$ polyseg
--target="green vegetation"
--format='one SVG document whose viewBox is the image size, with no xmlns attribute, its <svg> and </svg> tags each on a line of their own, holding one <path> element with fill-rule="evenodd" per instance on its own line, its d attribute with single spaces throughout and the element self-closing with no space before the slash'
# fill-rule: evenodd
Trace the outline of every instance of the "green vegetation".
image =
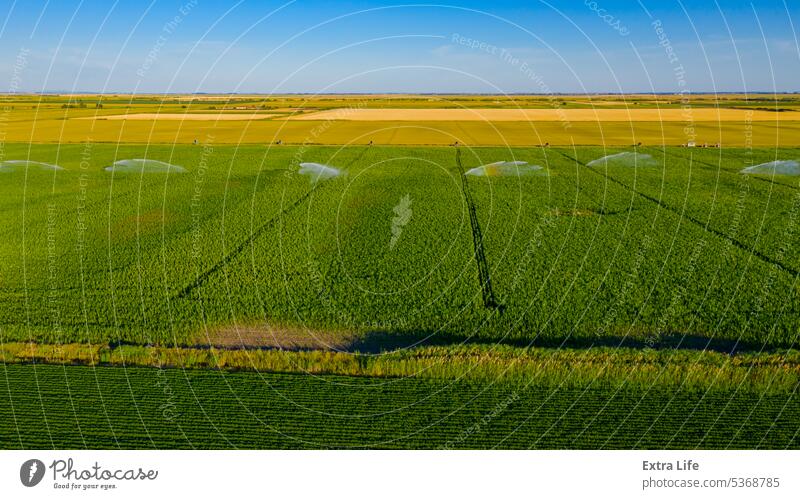
<svg viewBox="0 0 800 499">
<path fill-rule="evenodd" d="M 448 382 L 410 378 L 392 380 L 327 376 L 275 375 L 195 370 L 97 368 L 7 365 L 2 368 L 0 390 L 10 395 L 0 398 L 0 448 L 17 448 L 422 448 L 799 448 L 797 421 L 800 416 L 797 394 L 777 396 L 737 390 L 651 390 L 639 388 L 543 387 L 504 383 L 476 384 L 462 381 Z"/>
<path fill-rule="evenodd" d="M 800 366 L 796 350 L 800 332 L 798 223 L 800 192 L 799 178 L 740 174 L 741 168 L 766 161 L 800 158 L 799 149 L 735 149 L 637 148 L 656 161 L 644 166 L 588 162 L 632 148 L 431 148 L 216 145 L 210 140 L 197 145 L 5 144 L 2 160 L 28 160 L 62 166 L 64 170 L 9 169 L 0 183 L 0 359 L 7 373 L 9 398 L 0 403 L 0 415 L 8 428 L 0 447 L 432 447 L 796 447 Z M 463 176 L 464 170 L 513 159 L 541 166 L 540 174 L 517 177 Z M 186 169 L 105 171 L 116 160 L 148 158 Z M 341 168 L 343 175 L 318 181 L 297 172 L 304 161 Z M 180 416 L 163 419 L 162 384 L 168 383 Z M 24 416 L 28 431 L 14 430 Z M 477 423 L 482 430 L 462 435 Z"/>
<path fill-rule="evenodd" d="M 679 157 L 687 150 L 649 151 L 662 162 L 657 168 L 587 167 L 583 164 L 610 151 L 599 149 L 464 149 L 463 169 L 513 157 L 544 166 L 548 174 L 518 178 L 462 177 L 453 148 L 414 149 L 367 147 L 334 148 L 250 147 L 135 147 L 85 146 L 7 146 L 7 157 L 31 158 L 65 167 L 65 172 L 6 172 L 0 192 L 5 217 L 0 222 L 0 290 L 7 305 L 0 312 L 3 341 L 125 343 L 173 346 L 214 343 L 218 330 L 233 324 L 264 324 L 354 332 L 366 343 L 402 347 L 422 343 L 504 343 L 517 346 L 675 346 L 729 351 L 789 348 L 797 344 L 800 321 L 797 279 L 800 259 L 796 244 L 797 187 L 789 177 L 779 181 L 737 174 L 748 160 L 738 151 L 695 151 L 693 163 Z M 187 174 L 112 173 L 102 170 L 115 160 L 145 156 L 187 168 Z M 342 168 L 347 175 L 314 183 L 296 172 L 298 161 L 314 161 Z M 498 307 L 487 307 L 474 245 L 479 241 Z M 409 221 L 393 230 L 394 210 L 406 198 L 409 202 Z M 796 150 L 780 150 L 778 156 L 799 157 Z M 475 219 L 465 200 L 463 188 L 468 188 Z M 757 150 L 758 159 L 776 154 Z"/>
</svg>

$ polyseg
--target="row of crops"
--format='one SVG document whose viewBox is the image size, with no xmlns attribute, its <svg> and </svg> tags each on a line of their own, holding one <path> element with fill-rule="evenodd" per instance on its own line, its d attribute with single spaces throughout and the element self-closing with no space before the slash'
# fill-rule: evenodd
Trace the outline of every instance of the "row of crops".
<svg viewBox="0 0 800 499">
<path fill-rule="evenodd" d="M 7 174 L 0 188 L 0 300 L 0 334 L 5 341 L 191 344 L 213 341 L 214 329 L 233 324 L 270 323 L 359 332 L 401 346 L 425 342 L 450 343 L 468 341 L 584 346 L 628 343 L 641 346 L 682 345 L 692 347 L 771 349 L 795 345 L 800 327 L 797 275 L 800 266 L 798 185 L 790 179 L 739 175 L 741 168 L 762 161 L 800 156 L 797 150 L 731 150 L 647 149 L 656 166 L 587 165 L 592 159 L 620 151 L 600 148 L 556 149 L 462 149 L 459 166 L 454 148 L 149 146 L 95 145 L 7 145 L 5 154 L 66 166 L 66 171 Z M 185 167 L 186 174 L 109 174 L 101 168 L 121 157 L 146 157 Z M 523 160 L 542 167 L 541 174 L 519 177 L 470 176 L 466 181 L 462 171 L 500 160 Z M 297 172 L 300 161 L 336 166 L 344 175 L 315 182 Z M 490 278 L 496 307 L 487 307 L 478 268 Z M 476 265 L 476 226 L 480 233 L 482 266 Z"/>
<path fill-rule="evenodd" d="M 798 395 L 780 396 L 733 390 L 715 391 L 654 390 L 640 387 L 613 389 L 528 387 L 523 384 L 474 384 L 414 379 L 379 379 L 325 376 L 271 375 L 217 371 L 70 367 L 47 365 L 4 365 L 0 377 L 0 391 L 9 395 L 0 398 L 0 448 L 405 448 L 800 448 Z"/>
</svg>

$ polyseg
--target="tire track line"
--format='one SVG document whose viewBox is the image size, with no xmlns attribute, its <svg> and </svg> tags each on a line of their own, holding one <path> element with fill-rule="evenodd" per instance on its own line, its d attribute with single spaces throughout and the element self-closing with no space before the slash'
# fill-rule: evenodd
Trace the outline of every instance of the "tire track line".
<svg viewBox="0 0 800 499">
<path fill-rule="evenodd" d="M 305 201 L 318 187 L 319 183 L 312 188 L 288 207 L 282 210 L 252 232 L 250 236 L 240 243 L 220 260 L 211 267 L 202 273 L 192 282 L 183 288 L 175 297 L 178 299 L 187 297 L 189 293 L 200 286 L 212 275 L 226 265 L 245 250 L 251 243 L 265 232 L 275 226 L 279 220 Z"/>
<path fill-rule="evenodd" d="M 240 243 L 220 260 L 211 267 L 195 278 L 194 280 L 175 295 L 176 299 L 186 298 L 189 294 L 207 281 L 209 277 L 220 270 L 240 254 L 254 241 L 263 234 L 275 226 L 280 220 L 306 201 L 315 191 L 323 185 L 323 182 L 317 181 L 313 187 L 289 206 L 285 208 L 264 223 L 251 233 L 251 235 Z M 348 168 L 360 160 L 369 148 L 365 147 L 356 157 L 347 164 L 345 168 Z"/>
<path fill-rule="evenodd" d="M 707 232 L 732 244 L 742 250 L 755 256 L 764 262 L 775 266 L 796 278 L 800 277 L 800 271 L 788 266 L 777 260 L 755 249 L 749 247 L 737 239 L 731 237 L 688 214 L 684 213 L 669 205 L 659 199 L 639 191 L 618 180 L 613 177 L 602 172 L 598 171 L 577 159 L 560 150 L 557 150 L 562 156 L 583 166 L 589 171 L 601 176 L 614 183 L 619 185 L 643 198 L 676 215 L 681 219 L 685 219 L 689 221 Z"/>
</svg>

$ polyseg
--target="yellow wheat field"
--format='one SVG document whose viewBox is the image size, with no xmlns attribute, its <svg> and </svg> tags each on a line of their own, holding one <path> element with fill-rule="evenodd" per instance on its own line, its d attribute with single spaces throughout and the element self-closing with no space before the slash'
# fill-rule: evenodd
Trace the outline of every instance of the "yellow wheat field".
<svg viewBox="0 0 800 499">
<path fill-rule="evenodd" d="M 247 121 L 268 119 L 279 115 L 275 114 L 233 113 L 131 113 L 133 114 L 110 115 L 91 117 L 80 117 L 74 119 L 93 120 L 106 120 L 145 121 Z"/>
<path fill-rule="evenodd" d="M 678 108 L 658 109 L 462 109 L 339 109 L 314 112 L 290 117 L 286 119 L 303 121 L 311 120 L 386 121 L 555 121 L 578 122 L 596 121 L 671 122 L 713 121 L 732 122 L 765 121 L 800 121 L 800 112 L 793 111 L 779 112 L 739 109 L 695 108 L 684 109 Z"/>
</svg>

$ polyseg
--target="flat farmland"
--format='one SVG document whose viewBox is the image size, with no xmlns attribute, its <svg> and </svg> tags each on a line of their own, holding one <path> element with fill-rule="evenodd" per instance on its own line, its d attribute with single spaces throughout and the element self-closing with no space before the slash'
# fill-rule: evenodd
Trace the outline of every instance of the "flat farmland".
<svg viewBox="0 0 800 499">
<path fill-rule="evenodd" d="M 47 467 L 45 450 L 388 449 L 401 450 L 642 450 L 642 462 L 617 469 L 627 485 L 588 461 L 547 462 L 554 474 L 481 463 L 475 476 L 448 475 L 446 460 L 424 468 L 440 496 L 520 489 L 599 489 L 688 487 L 792 489 L 791 474 L 740 450 L 800 450 L 800 49 L 795 28 L 800 1 L 772 0 L 741 8 L 734 2 L 586 2 L 496 2 L 492 4 L 390 4 L 383 2 L 142 2 L 46 2 L 12 2 L 0 27 L 5 62 L 0 70 L 0 182 L 0 448 L 27 454 L 8 477 L 14 487 L 94 490 L 170 486 L 166 461 L 135 476 L 140 463 L 117 459 L 93 466 L 60 457 Z M 262 474 L 233 469 L 236 486 L 281 491 L 319 486 L 319 495 L 395 493 L 402 468 L 376 466 L 324 474 L 301 463 L 276 481 L 274 465 Z M 656 456 L 658 450 L 735 450 L 742 464 L 726 471 L 705 458 Z M 206 493 L 230 483 L 217 462 L 213 478 L 188 483 Z M 405 485 L 419 496 L 420 472 Z"/>
<path fill-rule="evenodd" d="M 721 145 L 725 147 L 796 147 L 800 145 L 800 122 L 791 121 L 773 122 L 768 121 L 744 122 L 691 121 L 692 136 L 686 136 L 687 122 L 588 121 L 565 123 L 558 121 L 504 121 L 500 122 L 470 121 L 358 121 L 338 120 L 306 121 L 281 119 L 237 120 L 139 120 L 53 119 L 9 121 L 4 130 L 9 141 L 49 144 L 79 144 L 84 142 L 165 145 L 212 141 L 219 145 L 255 145 L 281 142 L 286 145 L 365 145 L 371 141 L 377 145 L 416 146 L 445 146 L 458 142 L 463 145 L 476 146 L 519 147 L 548 145 L 557 146 L 585 145 L 628 146 L 635 144 L 680 146 L 692 139 L 698 144 Z"/>
<path fill-rule="evenodd" d="M 651 145 L 681 145 L 690 142 L 728 147 L 795 147 L 800 145 L 800 125 L 797 99 L 791 95 L 700 95 L 682 96 L 610 95 L 582 96 L 354 95 L 306 96 L 256 95 L 140 96 L 88 95 L 14 96 L 1 97 L 0 129 L 6 141 L 26 143 L 84 143 L 190 144 L 212 140 L 217 144 L 263 144 L 268 143 L 334 145 L 342 144 L 421 145 L 448 145 L 456 142 L 472 146 L 604 145 L 608 146 Z"/>
<path fill-rule="evenodd" d="M 248 121 L 273 118 L 281 115 L 268 113 L 252 114 L 236 112 L 223 113 L 218 113 L 135 113 L 115 115 L 104 115 L 97 117 L 82 117 L 77 119 L 105 120 L 156 121 L 162 120 L 171 121 Z"/>
<path fill-rule="evenodd" d="M 1 368 L 0 389 L 12 395 L 0 399 L 0 447 L 8 449 L 57 448 L 86 449 L 176 449 L 325 448 L 557 449 L 566 448 L 611 449 L 675 449 L 698 448 L 721 449 L 798 449 L 797 423 L 800 407 L 796 398 L 735 391 L 656 391 L 637 388 L 604 389 L 566 388 L 500 384 L 482 385 L 414 379 L 376 379 L 328 376 L 274 375 L 193 370 L 8 365 Z"/>
<path fill-rule="evenodd" d="M 744 176 L 737 171 L 753 161 L 738 150 L 697 150 L 689 159 L 681 149 L 650 150 L 653 166 L 585 166 L 591 160 L 620 150 L 597 148 L 467 149 L 459 148 L 305 147 L 111 146 L 92 144 L 81 146 L 8 146 L 6 156 L 62 165 L 63 171 L 2 172 L 3 232 L 0 290 L 8 303 L 1 316 L 4 341 L 70 342 L 79 341 L 169 345 L 212 344 L 233 325 L 269 324 L 291 332 L 301 326 L 354 337 L 385 335 L 402 345 L 430 339 L 445 342 L 475 341 L 551 345 L 607 345 L 631 340 L 656 345 L 705 341 L 758 349 L 790 348 L 796 344 L 799 324 L 797 275 L 800 255 L 788 241 L 796 237 L 797 185 L 787 176 L 782 181 Z M 518 177 L 463 177 L 463 170 L 510 158 L 541 166 L 543 174 Z M 186 174 L 105 172 L 112 161 L 139 156 L 184 166 Z M 298 158 L 339 167 L 344 175 L 319 182 L 297 172 Z M 799 156 L 797 149 L 753 152 L 761 160 Z"/>
<path fill-rule="evenodd" d="M 800 158 L 798 149 L 551 147 L 521 148 L 246 145 L 85 144 L 6 144 L 0 174 L 0 301 L 0 352 L 10 396 L 0 407 L 6 426 L 3 447 L 267 448 L 271 447 L 622 448 L 709 447 L 796 448 L 800 381 L 797 222 L 800 211 L 800 176 L 742 175 L 739 170 L 755 164 Z M 522 160 L 521 175 L 504 176 L 481 165 Z M 155 170 L 114 168 L 116 160 L 155 160 Z M 104 412 L 72 408 L 62 396 L 67 383 L 80 408 L 105 400 Z M 38 421 L 35 432 L 18 432 L 20 418 Z M 166 382 L 172 395 L 162 401 Z M 634 164 L 612 159 L 636 157 Z"/>
<path fill-rule="evenodd" d="M 595 122 L 680 122 L 695 121 L 706 122 L 721 121 L 728 122 L 765 121 L 769 122 L 798 121 L 800 112 L 792 111 L 776 113 L 771 111 L 759 110 L 707 108 L 678 109 L 674 108 L 626 109 L 573 109 L 569 108 L 533 109 L 472 109 L 464 107 L 453 109 L 339 109 L 306 113 L 286 118 L 293 120 L 320 120 L 332 119 L 354 121 L 476 121 L 500 122 L 507 121 L 530 121 Z"/>
</svg>

